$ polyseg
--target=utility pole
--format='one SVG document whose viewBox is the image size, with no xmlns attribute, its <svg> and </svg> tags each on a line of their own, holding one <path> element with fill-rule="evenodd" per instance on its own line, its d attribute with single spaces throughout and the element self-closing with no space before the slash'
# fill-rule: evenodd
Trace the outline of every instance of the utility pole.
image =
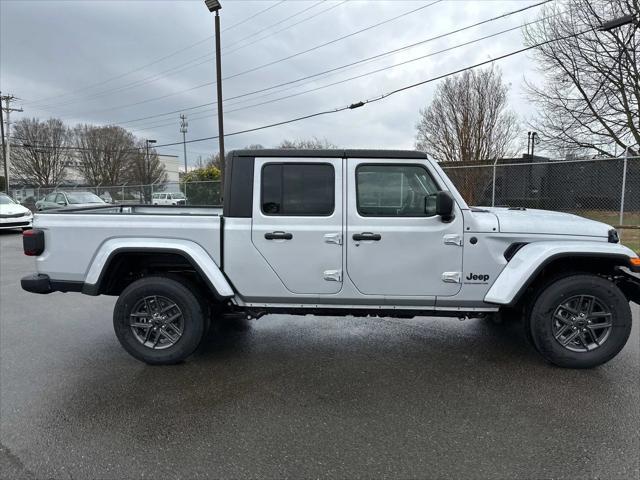
<svg viewBox="0 0 640 480">
<path fill-rule="evenodd" d="M 145 170 L 143 182 L 149 180 L 147 181 L 151 181 L 150 176 L 151 167 L 150 164 L 150 144 L 156 143 L 156 139 L 146 139 L 145 142 L 146 149 L 145 162 Z M 144 191 L 144 186 L 142 186 L 142 190 Z M 152 185 L 150 188 L 153 189 Z M 151 199 L 151 194 L 150 195 L 150 201 Z"/>
<path fill-rule="evenodd" d="M 184 170 L 185 176 L 187 173 L 187 161 L 186 140 L 186 136 L 188 124 L 187 120 L 187 116 L 181 113 L 180 117 L 181 121 L 180 122 L 180 131 L 182 132 L 183 136 L 184 161 Z"/>
<path fill-rule="evenodd" d="M 3 109 L 0 102 L 0 133 L 2 145 L 2 154 L 4 170 L 5 188 L 5 192 L 9 195 L 8 171 L 6 159 L 6 150 L 4 130 L 4 126 Z M 1 98 L 1 91 L 0 96 Z"/>
<path fill-rule="evenodd" d="M 22 113 L 23 109 L 11 108 L 11 102 L 18 99 L 12 95 L 6 95 L 4 96 L 0 96 L 0 110 L 3 110 L 6 114 L 6 127 L 7 125 L 6 142 L 3 132 L 3 153 L 4 163 L 5 185 L 6 194 L 9 194 L 9 181 L 10 163 L 11 143 L 10 138 L 11 130 L 10 113 L 14 111 Z M 3 108 L 1 102 L 4 101 L 5 105 Z M 0 115 L 0 122 L 2 118 Z"/>
</svg>

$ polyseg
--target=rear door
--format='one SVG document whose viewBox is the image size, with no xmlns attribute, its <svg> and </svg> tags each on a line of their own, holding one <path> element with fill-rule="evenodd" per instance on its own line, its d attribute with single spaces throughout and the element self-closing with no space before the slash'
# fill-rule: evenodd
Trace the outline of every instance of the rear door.
<svg viewBox="0 0 640 480">
<path fill-rule="evenodd" d="M 286 288 L 292 293 L 305 294 L 331 294 L 339 292 L 342 287 L 342 243 L 343 223 L 342 172 L 343 158 L 306 158 L 256 158 L 254 169 L 254 191 L 252 225 L 252 243 L 269 264 Z"/>
<path fill-rule="evenodd" d="M 391 160 L 351 158 L 347 160 L 348 215 L 345 242 L 347 250 L 347 273 L 358 290 L 363 294 L 380 295 L 391 297 L 415 296 L 426 297 L 455 295 L 461 288 L 463 220 L 458 207 L 454 219 L 446 224 L 435 212 L 435 204 L 428 200 L 425 206 L 425 198 L 443 189 L 437 182 L 428 165 L 421 161 L 395 159 Z"/>
</svg>

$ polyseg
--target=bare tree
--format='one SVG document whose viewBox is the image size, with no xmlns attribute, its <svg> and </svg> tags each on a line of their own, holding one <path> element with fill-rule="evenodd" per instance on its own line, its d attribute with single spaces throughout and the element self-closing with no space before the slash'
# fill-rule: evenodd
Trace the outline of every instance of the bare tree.
<svg viewBox="0 0 640 480">
<path fill-rule="evenodd" d="M 12 175 L 24 183 L 44 187 L 57 186 L 66 179 L 66 168 L 69 158 L 70 133 L 68 129 L 60 119 L 49 119 L 45 121 L 33 118 L 20 120 L 14 124 L 13 136 L 18 144 L 12 150 L 11 167 Z"/>
<path fill-rule="evenodd" d="M 145 185 L 144 192 L 146 201 L 150 201 L 151 193 L 152 189 L 151 185 L 160 189 L 166 184 L 168 176 L 164 165 L 159 159 L 158 155 L 154 149 L 148 149 L 148 155 L 144 140 L 137 143 L 138 152 L 134 153 L 128 165 L 126 176 L 127 181 L 132 185 Z"/>
<path fill-rule="evenodd" d="M 74 137 L 77 148 L 78 168 L 87 182 L 92 185 L 118 185 L 122 183 L 129 165 L 135 156 L 135 143 L 134 136 L 129 132 L 121 127 L 115 126 L 105 126 L 99 127 L 85 124 L 77 126 L 74 130 Z"/>
<path fill-rule="evenodd" d="M 531 124 L 541 132 L 547 144 L 560 150 L 571 151 L 589 151 L 600 155 L 611 156 L 619 149 L 630 148 L 637 153 L 640 145 L 640 74 L 638 54 L 640 43 L 638 16 L 640 9 L 639 0 L 564 0 L 559 4 L 542 10 L 540 21 L 524 28 L 525 42 L 529 45 L 545 44 L 535 49 L 539 70 L 544 73 L 545 81 L 541 86 L 527 83 L 531 98 L 539 108 L 539 115 Z M 604 32 L 596 30 L 602 23 L 626 14 L 636 14 L 635 23 Z"/>
<path fill-rule="evenodd" d="M 469 70 L 458 76 L 448 78 L 438 85 L 432 102 L 427 108 L 420 110 L 420 119 L 417 125 L 416 149 L 428 152 L 436 161 L 477 162 L 488 161 L 502 157 L 507 153 L 518 132 L 518 123 L 515 114 L 508 110 L 508 86 L 503 84 L 500 70 L 492 67 L 484 70 Z"/>
<path fill-rule="evenodd" d="M 337 148 L 337 146 L 328 141 L 326 138 L 320 139 L 317 137 L 313 137 L 309 139 L 284 140 L 276 147 L 282 149 L 328 149 Z"/>
</svg>

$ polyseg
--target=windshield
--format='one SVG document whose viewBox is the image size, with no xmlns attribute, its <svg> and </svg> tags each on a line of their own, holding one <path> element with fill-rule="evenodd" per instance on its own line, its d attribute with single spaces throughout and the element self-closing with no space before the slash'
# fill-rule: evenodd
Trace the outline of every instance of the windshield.
<svg viewBox="0 0 640 480">
<path fill-rule="evenodd" d="M 173 199 L 184 199 L 185 197 L 183 193 L 181 192 L 176 192 L 178 193 L 173 193 L 171 194 Z"/>
<path fill-rule="evenodd" d="M 0 194 L 0 204 L 4 205 L 7 204 L 14 204 L 17 202 L 14 202 L 11 198 L 6 195 L 2 194 Z"/>
<path fill-rule="evenodd" d="M 70 204 L 75 204 L 98 203 L 105 203 L 101 198 L 94 194 L 89 192 L 71 192 L 67 193 L 67 197 Z"/>
</svg>

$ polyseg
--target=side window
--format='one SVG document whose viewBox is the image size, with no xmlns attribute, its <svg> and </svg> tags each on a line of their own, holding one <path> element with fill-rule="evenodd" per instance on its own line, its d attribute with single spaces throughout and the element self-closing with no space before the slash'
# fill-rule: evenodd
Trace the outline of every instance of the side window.
<svg viewBox="0 0 640 480">
<path fill-rule="evenodd" d="M 55 203 L 57 193 L 51 193 L 45 197 L 45 200 L 46 202 Z"/>
<path fill-rule="evenodd" d="M 334 167 L 328 164 L 300 163 L 269 163 L 262 168 L 261 189 L 261 204 L 262 212 L 267 215 L 300 216 L 328 216 L 333 213 L 335 202 L 335 176 Z"/>
<path fill-rule="evenodd" d="M 438 192 L 438 187 L 426 169 L 419 165 L 394 165 L 364 164 L 357 167 L 356 172 L 356 182 L 357 204 L 358 213 L 363 216 L 391 217 L 425 217 L 435 215 L 435 199 L 434 194 Z"/>
<path fill-rule="evenodd" d="M 64 195 L 60 193 L 56 195 L 56 203 L 65 203 L 66 205 L 66 199 Z"/>
<path fill-rule="evenodd" d="M 171 194 L 167 194 L 167 199 L 173 199 Z"/>
</svg>

